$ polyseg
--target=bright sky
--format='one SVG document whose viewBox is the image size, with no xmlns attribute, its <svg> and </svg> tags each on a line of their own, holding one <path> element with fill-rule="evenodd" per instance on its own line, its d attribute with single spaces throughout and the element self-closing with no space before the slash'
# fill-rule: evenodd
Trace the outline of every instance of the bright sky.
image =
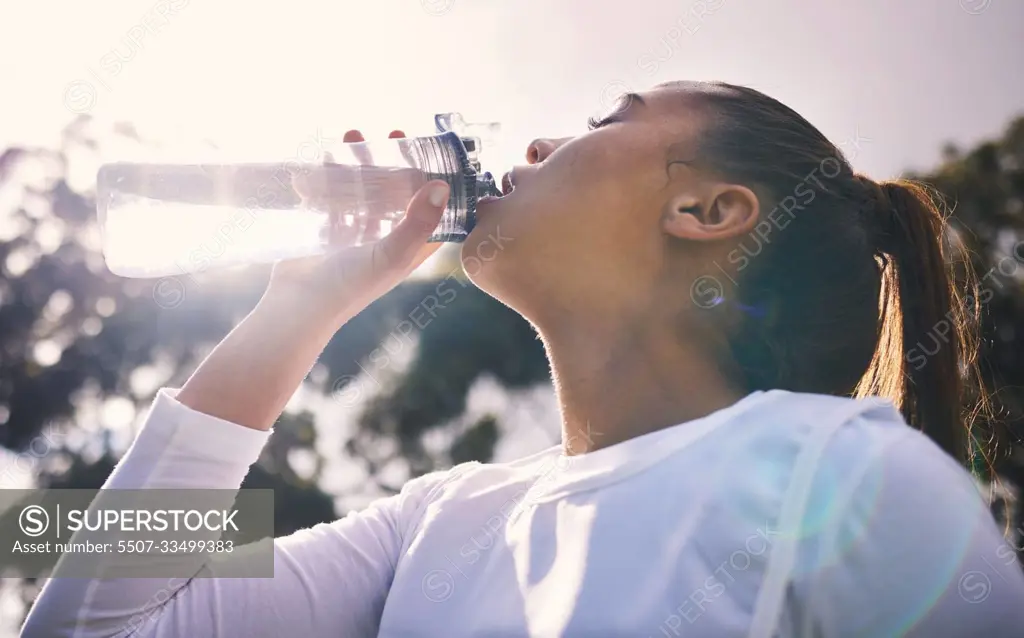
<svg viewBox="0 0 1024 638">
<path fill-rule="evenodd" d="M 254 159 L 274 160 L 313 135 L 335 135 L 353 126 L 379 135 L 400 126 L 412 133 L 431 133 L 434 112 L 459 109 L 469 120 L 502 122 L 508 150 L 496 164 L 519 160 L 525 143 L 533 137 L 570 134 L 583 128 L 586 117 L 604 110 L 616 93 L 674 79 L 718 79 L 752 85 L 792 105 L 837 141 L 864 139 L 853 163 L 875 177 L 893 176 L 908 167 L 927 167 L 937 162 L 939 146 L 949 138 L 967 145 L 999 132 L 1013 115 L 1024 112 L 1024 2 L 1011 0 L 860 0 L 856 2 L 786 0 L 291 0 L 285 3 L 244 0 L 105 0 L 95 3 L 66 0 L 19 2 L 0 24 L 0 142 L 53 142 L 60 126 L 77 112 L 128 120 L 181 142 L 211 138 Z"/>
</svg>

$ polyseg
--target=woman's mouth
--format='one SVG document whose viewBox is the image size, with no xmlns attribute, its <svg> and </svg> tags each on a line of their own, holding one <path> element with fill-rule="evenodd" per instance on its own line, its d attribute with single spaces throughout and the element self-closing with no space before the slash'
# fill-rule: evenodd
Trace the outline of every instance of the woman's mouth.
<svg viewBox="0 0 1024 638">
<path fill-rule="evenodd" d="M 495 195 L 489 195 L 481 198 L 479 203 L 484 203 L 497 201 L 511 194 L 515 188 L 513 171 L 506 172 L 500 181 L 499 194 Z"/>
<path fill-rule="evenodd" d="M 501 184 L 501 193 L 503 197 L 509 195 L 515 188 L 513 180 L 513 171 L 508 171 L 510 172 L 506 172 L 502 179 Z"/>
</svg>

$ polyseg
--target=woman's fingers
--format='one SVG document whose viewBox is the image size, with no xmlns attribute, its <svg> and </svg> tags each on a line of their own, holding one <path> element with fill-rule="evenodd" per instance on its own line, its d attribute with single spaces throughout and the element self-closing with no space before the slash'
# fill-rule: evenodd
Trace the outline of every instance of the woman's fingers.
<svg viewBox="0 0 1024 638">
<path fill-rule="evenodd" d="M 399 270 L 406 272 L 418 266 L 437 247 L 423 248 L 427 241 L 437 226 L 449 200 L 450 188 L 447 183 L 435 179 L 423 186 L 413 197 L 403 218 L 392 231 L 375 245 L 381 261 L 380 266 L 386 270 Z"/>
<path fill-rule="evenodd" d="M 349 130 L 344 134 L 343 139 L 343 143 L 354 143 L 361 142 L 365 141 L 365 140 L 361 132 L 357 130 Z"/>
<path fill-rule="evenodd" d="M 367 197 L 366 216 L 363 221 L 364 225 L 361 240 L 366 243 L 377 241 L 385 232 L 384 225 L 391 223 L 385 219 L 395 211 L 389 206 L 385 192 L 387 188 L 387 182 L 385 178 L 381 184 L 371 179 L 371 183 L 366 185 L 369 192 Z M 388 134 L 389 139 L 404 138 L 405 134 L 402 130 L 395 129 Z M 362 164 L 372 164 L 372 158 L 368 151 L 358 158 Z M 409 166 L 415 166 L 412 162 Z"/>
<path fill-rule="evenodd" d="M 400 151 L 408 166 L 417 166 L 418 162 L 413 154 L 412 147 L 409 145 L 400 144 Z M 406 136 L 403 130 L 394 130 L 389 134 L 389 138 L 395 139 L 396 138 L 405 138 Z"/>
<path fill-rule="evenodd" d="M 292 177 L 293 188 L 300 197 L 304 206 L 327 212 L 329 221 L 322 234 L 333 247 L 341 247 L 358 243 L 371 243 L 377 241 L 390 230 L 394 217 L 407 205 L 409 194 L 401 195 L 407 177 L 403 180 L 402 169 L 372 166 L 373 158 L 368 148 L 360 143 L 366 140 L 360 131 L 353 129 L 344 134 L 343 143 L 360 145 L 349 148 L 351 154 L 339 164 L 331 153 L 325 153 L 322 165 L 311 167 Z M 392 140 L 406 137 L 405 131 L 396 128 L 387 135 Z M 416 161 L 411 161 L 408 171 L 419 172 L 413 167 Z M 356 164 L 350 163 L 354 157 Z"/>
</svg>

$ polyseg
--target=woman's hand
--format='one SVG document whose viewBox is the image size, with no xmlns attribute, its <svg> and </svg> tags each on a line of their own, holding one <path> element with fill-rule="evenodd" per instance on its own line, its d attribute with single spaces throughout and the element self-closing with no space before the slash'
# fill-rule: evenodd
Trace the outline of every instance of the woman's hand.
<svg viewBox="0 0 1024 638">
<path fill-rule="evenodd" d="M 295 188 L 305 202 L 315 201 L 318 208 L 326 208 L 332 219 L 330 243 L 339 247 L 323 255 L 280 262 L 275 267 L 261 305 L 282 306 L 296 312 L 310 313 L 338 326 L 394 287 L 438 249 L 440 244 L 428 244 L 427 240 L 438 224 L 449 198 L 449 186 L 443 181 L 428 182 L 414 194 L 408 203 L 404 217 L 390 233 L 379 239 L 380 226 L 392 213 L 393 206 L 371 204 L 361 229 L 339 224 L 340 218 L 350 210 L 351 200 L 333 196 L 338 190 L 318 180 L 294 180 Z M 351 131 L 344 136 L 345 143 L 360 142 L 364 139 L 360 131 Z M 353 243 L 360 231 L 365 244 L 354 247 L 340 247 Z M 395 138 L 406 136 L 400 131 L 393 131 L 388 137 Z M 386 201 L 387 197 L 374 197 L 371 201 Z M 369 164 L 372 158 L 362 157 L 363 164 Z"/>
<path fill-rule="evenodd" d="M 265 430 L 271 427 L 338 327 L 397 284 L 437 249 L 439 245 L 425 243 L 437 225 L 448 200 L 449 188 L 444 181 L 428 182 L 413 195 L 404 217 L 389 235 L 361 246 L 337 249 L 325 255 L 276 264 L 268 287 L 256 309 L 227 336 L 200 365 L 178 394 L 178 401 L 195 410 L 254 429 Z M 379 225 L 395 208 L 386 198 L 375 198 L 377 211 L 371 206 L 369 218 Z M 338 191 L 323 182 L 304 195 L 316 198 L 317 206 L 328 206 L 321 195 Z M 345 197 L 336 197 L 337 208 L 330 213 L 335 219 L 346 211 Z M 355 131 L 345 135 L 345 142 L 362 141 L 362 135 Z M 330 233 L 344 233 L 343 225 L 331 223 Z M 391 137 L 405 137 L 398 130 Z M 368 238 L 364 227 L 363 240 Z"/>
</svg>

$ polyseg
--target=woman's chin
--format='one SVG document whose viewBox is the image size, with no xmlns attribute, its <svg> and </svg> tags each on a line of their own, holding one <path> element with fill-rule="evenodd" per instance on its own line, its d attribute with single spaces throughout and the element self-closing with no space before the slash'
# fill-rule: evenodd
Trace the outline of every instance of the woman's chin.
<svg viewBox="0 0 1024 638">
<path fill-rule="evenodd" d="M 476 213 L 476 219 L 474 227 L 468 236 L 463 248 L 463 254 L 466 254 L 466 244 L 478 244 L 487 240 L 489 235 L 495 234 L 499 228 L 508 226 L 513 207 L 512 202 L 496 197 L 485 197 L 478 202 Z"/>
<path fill-rule="evenodd" d="M 480 270 L 501 257 L 502 253 L 506 251 L 511 239 L 504 224 L 500 224 L 490 219 L 480 219 L 461 245 L 461 260 L 468 273 L 471 270 Z"/>
<path fill-rule="evenodd" d="M 490 274 L 497 268 L 500 263 L 509 259 L 509 249 L 515 245 L 515 240 L 507 223 L 507 218 L 499 219 L 500 215 L 480 215 L 475 226 L 461 246 L 460 259 L 463 267 L 469 278 L 479 285 L 480 281 L 490 278 Z"/>
<path fill-rule="evenodd" d="M 479 199 L 477 203 L 476 210 L 477 220 L 479 221 L 500 215 L 509 208 L 508 204 L 512 203 L 510 194 L 507 201 L 505 196 L 485 196 Z"/>
<path fill-rule="evenodd" d="M 478 210 L 482 208 L 486 210 L 492 207 L 503 200 L 505 196 L 501 196 L 485 195 L 487 196 L 480 197 L 477 202 Z"/>
</svg>

